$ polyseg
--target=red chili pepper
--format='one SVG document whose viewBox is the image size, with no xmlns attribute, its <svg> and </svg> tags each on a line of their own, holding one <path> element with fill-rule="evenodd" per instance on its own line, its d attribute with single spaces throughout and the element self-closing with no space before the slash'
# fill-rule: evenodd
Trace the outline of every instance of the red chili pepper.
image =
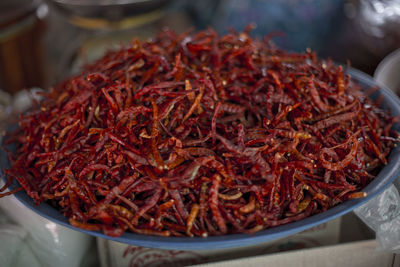
<svg viewBox="0 0 400 267">
<path fill-rule="evenodd" d="M 10 155 L 12 167 L 5 171 L 8 186 L 15 178 L 21 187 L 9 193 L 1 193 L 0 198 L 24 189 L 36 203 L 48 202 L 68 217 L 72 225 L 88 230 L 98 230 L 115 237 L 126 232 L 164 236 L 203 236 L 253 232 L 303 219 L 349 199 L 364 197 L 363 189 L 387 162 L 388 153 L 399 141 L 399 134 L 391 129 L 396 120 L 371 102 L 361 88 L 345 75 L 344 69 L 328 60 L 320 61 L 314 53 L 290 53 L 277 49 L 267 38 L 260 40 L 250 38 L 248 31 L 220 36 L 210 29 L 202 32 L 178 35 L 169 30 L 161 31 L 151 42 L 134 41 L 131 47 L 108 53 L 94 64 L 86 66 L 80 74 L 52 87 L 38 107 L 20 116 L 18 132 L 9 135 L 8 143 L 16 143 L 18 149 Z"/>
</svg>

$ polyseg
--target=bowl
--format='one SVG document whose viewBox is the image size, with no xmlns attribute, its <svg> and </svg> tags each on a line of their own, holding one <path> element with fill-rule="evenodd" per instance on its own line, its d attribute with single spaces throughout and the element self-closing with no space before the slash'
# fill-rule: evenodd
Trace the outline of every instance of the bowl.
<svg viewBox="0 0 400 267">
<path fill-rule="evenodd" d="M 206 238 L 198 237 L 164 237 L 126 233 L 119 237 L 111 237 L 106 235 L 99 231 L 88 231 L 77 228 L 69 224 L 68 219 L 57 210 L 48 204 L 44 203 L 36 205 L 25 192 L 21 191 L 15 194 L 18 200 L 31 209 L 42 216 L 54 222 L 90 235 L 136 246 L 174 250 L 196 250 L 217 249 L 242 247 L 259 244 L 278 239 L 297 233 L 318 225 L 329 221 L 347 213 L 358 207 L 374 197 L 390 185 L 400 175 L 400 147 L 396 147 L 391 151 L 388 163 L 380 172 L 373 181 L 363 189 L 368 194 L 364 198 L 348 200 L 326 211 L 306 218 L 298 221 L 275 227 L 260 231 L 253 234 L 234 234 L 222 236 L 211 236 Z M 383 97 L 382 108 L 391 110 L 393 116 L 400 116 L 400 100 L 393 92 L 383 86 L 378 85 L 371 77 L 355 69 L 349 68 L 346 72 L 351 75 L 353 80 L 359 84 L 362 88 L 378 87 L 379 89 L 370 98 L 375 99 L 381 96 Z M 10 166 L 8 160 L 7 154 L 4 150 L 0 150 L 0 175 L 4 179 L 3 169 Z M 10 187 L 11 190 L 19 187 L 16 181 Z M 400 125 L 395 125 L 397 131 Z"/>
</svg>

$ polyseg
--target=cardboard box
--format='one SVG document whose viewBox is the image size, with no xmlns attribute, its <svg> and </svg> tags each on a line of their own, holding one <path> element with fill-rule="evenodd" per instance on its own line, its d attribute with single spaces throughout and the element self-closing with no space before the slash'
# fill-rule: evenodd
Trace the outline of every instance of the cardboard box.
<svg viewBox="0 0 400 267">
<path fill-rule="evenodd" d="M 102 267 L 122 267 L 161 266 L 166 267 L 170 266 L 177 267 L 210 262 L 214 262 L 255 256 L 290 250 L 294 250 L 331 245 L 339 243 L 340 235 L 341 218 L 339 218 L 286 238 L 257 245 L 239 248 L 212 250 L 186 251 L 166 250 L 138 247 L 98 238 L 97 241 L 100 259 Z"/>
<path fill-rule="evenodd" d="M 244 266 L 248 267 L 265 266 L 281 267 L 285 266 L 308 267 L 317 267 L 322 266 L 331 267 L 335 266 L 356 267 L 400 267 L 400 256 L 392 253 L 376 251 L 376 243 L 373 232 L 354 214 L 350 213 L 336 220 L 290 237 L 256 246 L 229 250 L 199 251 L 193 252 L 163 250 L 137 247 L 101 239 L 97 239 L 99 255 L 102 267 L 125 266 L 133 267 L 148 266 L 171 266 L 175 267 L 182 266 L 229 267 Z"/>
<path fill-rule="evenodd" d="M 376 252 L 376 240 L 368 240 L 366 241 L 362 241 L 323 247 L 300 250 L 260 256 L 220 262 L 196 265 L 196 267 L 240 267 L 244 266 L 249 267 L 263 266 L 284 267 L 290 266 L 303 267 L 335 267 L 339 266 L 354 267 L 396 267 L 400 266 L 400 259 L 391 253 L 383 252 Z"/>
</svg>

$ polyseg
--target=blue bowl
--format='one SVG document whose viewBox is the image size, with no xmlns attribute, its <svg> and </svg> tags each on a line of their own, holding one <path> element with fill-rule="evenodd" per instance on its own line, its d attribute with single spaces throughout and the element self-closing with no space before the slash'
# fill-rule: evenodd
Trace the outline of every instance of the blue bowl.
<svg viewBox="0 0 400 267">
<path fill-rule="evenodd" d="M 390 185 L 400 175 L 400 147 L 396 147 L 391 153 L 389 158 L 389 162 L 381 171 L 377 176 L 364 190 L 368 194 L 365 198 L 349 200 L 334 207 L 324 212 L 311 216 L 299 221 L 294 222 L 268 229 L 252 234 L 234 234 L 222 236 L 213 236 L 205 238 L 197 237 L 164 237 L 134 234 L 135 233 L 125 233 L 119 237 L 110 237 L 98 231 L 86 231 L 73 226 L 68 223 L 68 219 L 57 210 L 45 202 L 37 206 L 25 192 L 21 191 L 15 194 L 16 198 L 26 206 L 40 215 L 54 222 L 64 226 L 86 234 L 136 246 L 175 250 L 204 250 L 243 247 L 263 243 L 285 237 L 302 231 L 329 221 L 345 214 L 351 211 L 374 197 Z M 393 116 L 400 116 L 400 99 L 389 90 L 382 86 L 377 84 L 371 77 L 359 71 L 350 68 L 347 72 L 351 75 L 353 80 L 359 84 L 364 88 L 379 87 L 380 89 L 371 98 L 376 99 L 380 94 L 383 98 L 382 104 L 383 108 L 391 111 Z M 8 160 L 7 154 L 4 150 L 0 150 L 0 175 L 4 180 L 4 175 L 2 169 L 10 167 Z M 10 186 L 11 190 L 19 186 L 16 182 Z M 396 125 L 398 131 L 400 125 Z"/>
</svg>

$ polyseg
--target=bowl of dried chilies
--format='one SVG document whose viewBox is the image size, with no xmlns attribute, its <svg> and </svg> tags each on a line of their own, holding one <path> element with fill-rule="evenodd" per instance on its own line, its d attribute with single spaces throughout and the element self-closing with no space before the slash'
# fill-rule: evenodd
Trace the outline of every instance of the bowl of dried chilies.
<svg viewBox="0 0 400 267">
<path fill-rule="evenodd" d="M 330 220 L 354 209 L 381 191 L 400 174 L 400 152 L 396 145 L 399 141 L 397 118 L 400 114 L 400 101 L 393 93 L 377 85 L 369 76 L 348 67 L 339 66 L 328 60 L 319 60 L 313 52 L 295 53 L 280 50 L 267 38 L 252 39 L 247 31 L 219 36 L 210 29 L 206 31 L 177 34 L 169 30 L 161 31 L 152 41 L 140 42 L 135 39 L 129 47 L 109 52 L 97 62 L 84 67 L 81 73 L 56 85 L 43 95 L 43 100 L 19 118 L 18 127 L 8 133 L 5 144 L 10 153 L 1 152 L 2 176 L 10 190 L 23 203 L 43 216 L 65 226 L 96 236 L 145 247 L 188 250 L 245 246 L 268 241 L 290 235 Z"/>
</svg>

